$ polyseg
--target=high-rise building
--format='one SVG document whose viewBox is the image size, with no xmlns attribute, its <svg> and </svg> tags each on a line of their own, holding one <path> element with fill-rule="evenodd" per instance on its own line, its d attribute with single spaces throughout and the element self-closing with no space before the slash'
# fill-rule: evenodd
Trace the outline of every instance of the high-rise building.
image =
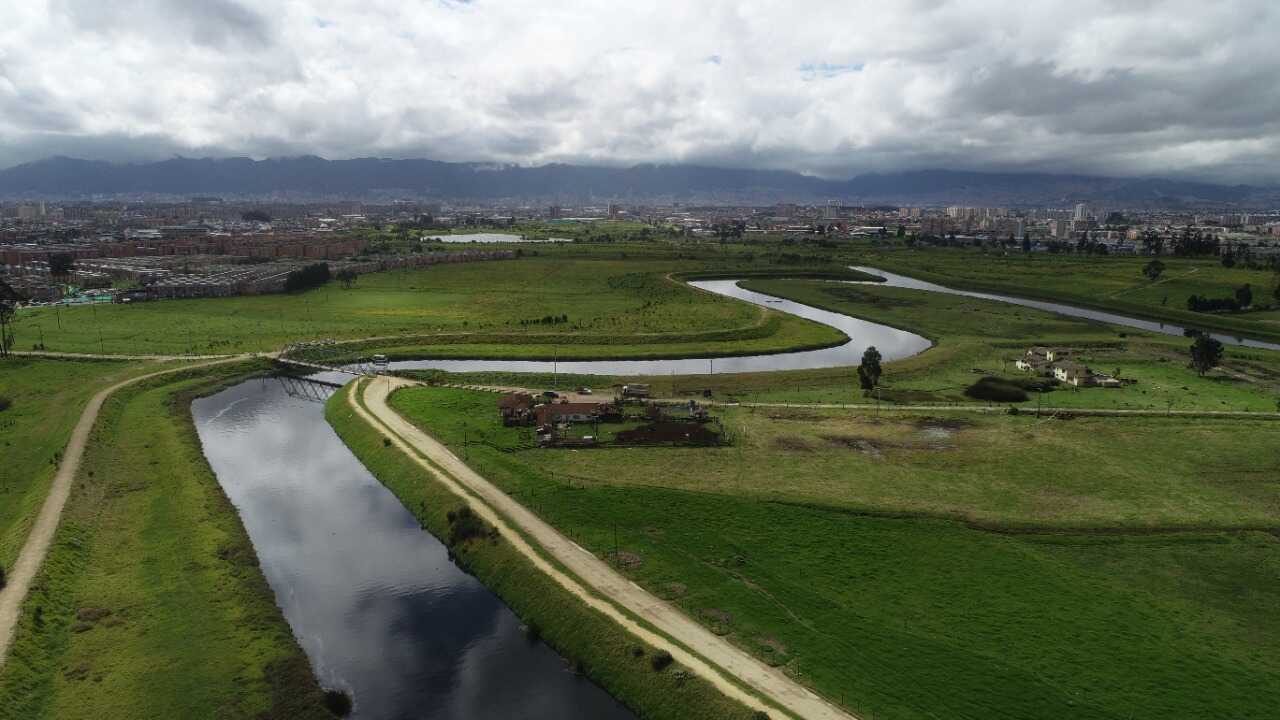
<svg viewBox="0 0 1280 720">
<path fill-rule="evenodd" d="M 1073 216 L 1073 220 L 1079 221 L 1088 220 L 1088 207 L 1083 203 L 1079 203 L 1075 205 Z"/>
</svg>

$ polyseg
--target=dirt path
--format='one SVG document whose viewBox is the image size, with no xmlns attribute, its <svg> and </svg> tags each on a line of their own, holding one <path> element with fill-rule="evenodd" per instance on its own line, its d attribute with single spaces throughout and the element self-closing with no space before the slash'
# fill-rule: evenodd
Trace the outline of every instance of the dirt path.
<svg viewBox="0 0 1280 720">
<path fill-rule="evenodd" d="M 514 547 L 557 583 L 652 646 L 667 649 L 680 664 L 708 680 L 728 696 L 778 717 L 780 707 L 791 715 L 808 720 L 854 720 L 853 716 L 832 705 L 790 678 L 714 634 L 676 608 L 655 597 L 556 530 L 491 483 L 473 471 L 443 445 L 404 419 L 389 406 L 388 398 L 392 390 L 417 383 L 391 376 L 362 382 L 348 397 L 355 412 L 376 428 L 388 433 L 395 445 L 461 497 L 468 498 L 475 511 L 496 527 Z M 643 626 L 620 607 L 691 649 L 687 650 Z M 777 707 L 770 707 L 736 683 L 752 688 L 758 695 L 769 699 Z M 548 562 L 543 552 L 570 570 L 566 573 Z M 358 391 L 369 411 L 356 402 Z M 537 550 L 525 539 L 527 535 L 541 548 Z"/>
<path fill-rule="evenodd" d="M 39 569 L 50 548 L 92 429 L 103 404 L 111 394 L 128 385 L 161 375 L 241 360 L 248 356 L 235 356 L 214 361 L 181 366 L 145 374 L 116 383 L 96 393 L 86 406 L 73 430 L 45 501 L 12 568 L 7 572 L 7 584 L 0 592 L 0 667 L 4 664 L 19 617 L 22 604 Z"/>
</svg>

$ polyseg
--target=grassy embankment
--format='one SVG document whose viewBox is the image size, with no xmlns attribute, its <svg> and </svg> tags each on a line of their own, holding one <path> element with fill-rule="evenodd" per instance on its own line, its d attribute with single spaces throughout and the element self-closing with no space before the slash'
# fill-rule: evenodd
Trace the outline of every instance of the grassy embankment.
<svg viewBox="0 0 1280 720">
<path fill-rule="evenodd" d="M 1033 397 L 1025 406 L 1042 402 L 1051 407 L 1087 407 L 1133 409 L 1225 410 L 1276 411 L 1280 393 L 1280 352 L 1227 346 L 1223 365 L 1202 377 L 1188 367 L 1190 340 L 1079 319 L 999 302 L 873 285 L 846 285 L 817 281 L 751 280 L 743 286 L 837 312 L 914 331 L 931 339 L 938 345 L 921 355 L 885 365 L 883 399 L 911 403 L 972 402 L 962 391 L 985 373 L 1007 378 L 1026 379 L 1032 376 L 1016 369 L 1014 362 L 1031 345 L 1070 348 L 1078 353 L 1076 359 L 1103 373 L 1119 371 L 1121 377 L 1137 380 L 1137 384 L 1120 389 L 1074 388 L 1064 385 L 1040 398 Z"/>
<path fill-rule="evenodd" d="M 394 395 L 394 406 L 462 454 L 462 431 L 467 428 L 469 463 L 599 556 L 611 558 L 617 529 L 626 573 L 712 628 L 853 709 L 874 718 L 1059 718 L 1268 717 L 1280 697 L 1280 500 L 1275 487 L 1274 424 L 1176 419 L 1037 421 L 1034 417 L 984 416 L 963 422 L 817 410 L 732 411 L 724 419 L 739 441 L 732 448 L 503 452 L 519 443 L 518 430 L 500 427 L 491 394 L 423 387 Z"/>
<path fill-rule="evenodd" d="M 1238 267 L 1224 268 L 1217 258 L 1159 258 L 1167 266 L 1161 278 L 1152 282 L 1142 275 L 1142 267 L 1153 258 L 1128 256 L 1086 256 L 1012 252 L 1006 255 L 969 249 L 906 249 L 889 252 L 871 250 L 851 257 L 855 262 L 957 288 L 1010 294 L 1100 309 L 1188 326 L 1212 329 L 1280 343 L 1280 311 L 1270 295 L 1277 279 L 1274 273 Z M 1251 285 L 1255 305 L 1273 309 L 1233 314 L 1209 314 L 1187 311 L 1186 301 L 1192 294 L 1224 299 L 1245 283 Z"/>
<path fill-rule="evenodd" d="M 59 351 L 123 353 L 227 353 L 274 350 L 293 340 L 326 338 L 345 339 L 384 337 L 386 342 L 365 344 L 360 351 L 447 357 L 643 357 L 770 352 L 838 344 L 844 337 L 830 328 L 693 289 L 665 276 L 669 273 L 707 269 L 710 260 L 682 259 L 678 253 L 637 255 L 620 252 L 607 256 L 595 252 L 530 256 L 515 260 L 443 265 L 422 269 L 364 275 L 349 291 L 337 283 L 299 294 L 200 299 L 60 309 L 40 308 L 23 311 L 15 327 L 20 348 L 35 342 L 42 327 L 46 349 Z"/>
<path fill-rule="evenodd" d="M 537 627 L 539 635 L 602 687 L 646 718 L 681 720 L 751 718 L 752 712 L 721 694 L 709 684 L 673 666 L 656 672 L 650 664 L 656 652 L 632 637 L 607 618 L 582 604 L 537 569 L 501 538 L 495 542 L 481 540 L 455 544 L 451 549 L 459 563 L 497 594 L 531 627 Z M 465 505 L 464 500 L 430 477 L 398 449 L 384 445 L 384 436 L 355 415 L 347 403 L 348 387 L 333 396 L 326 407 L 326 418 L 354 454 L 416 516 L 424 528 L 443 540 L 451 536 L 447 514 Z"/>
<path fill-rule="evenodd" d="M 143 717 L 222 718 L 328 718 L 309 665 L 280 614 L 247 535 L 203 457 L 189 411 L 190 399 L 255 369 L 241 364 L 160 377 L 118 391 L 103 407 L 50 552 L 25 603 L 11 654 L 0 673 L 0 717 L 109 720 Z"/>
<path fill-rule="evenodd" d="M 964 390 L 985 374 L 1026 381 L 1032 377 L 1016 369 L 1013 362 L 1031 345 L 1065 346 L 1080 352 L 1079 359 L 1097 370 L 1138 381 L 1122 389 L 1074 388 L 1065 385 L 1020 404 L 1025 408 L 1102 408 L 1156 410 L 1224 410 L 1275 411 L 1280 397 L 1280 353 L 1228 346 L 1223 366 L 1201 377 L 1187 366 L 1190 340 L 1086 321 L 1004 303 L 873 285 L 852 285 L 793 279 L 748 279 L 743 287 L 912 331 L 930 338 L 936 345 L 921 355 L 885 364 L 881 397 L 885 403 L 987 405 L 964 395 Z M 667 397 L 699 394 L 709 388 L 717 399 L 770 402 L 865 403 L 875 400 L 860 393 L 853 367 L 765 373 L 636 377 L 552 374 L 411 372 L 412 376 L 443 382 L 481 383 L 539 388 L 587 386 L 606 393 L 614 383 L 643 382 L 651 384 L 656 395 Z"/>
<path fill-rule="evenodd" d="M 65 361 L 16 357 L 0 362 L 0 396 L 12 402 L 8 409 L 0 411 L 0 499 L 0 567 L 11 567 L 46 496 L 63 450 L 89 398 L 100 389 L 131 376 L 162 368 L 156 364 L 97 361 Z"/>
</svg>

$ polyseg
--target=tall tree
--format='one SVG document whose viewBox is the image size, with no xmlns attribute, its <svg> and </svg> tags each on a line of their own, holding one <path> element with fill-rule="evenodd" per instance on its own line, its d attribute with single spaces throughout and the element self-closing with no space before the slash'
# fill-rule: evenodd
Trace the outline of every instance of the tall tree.
<svg viewBox="0 0 1280 720">
<path fill-rule="evenodd" d="M 1153 281 L 1157 280 L 1163 273 L 1165 269 L 1165 264 L 1159 260 L 1152 260 L 1145 265 L 1142 270 L 1144 276 Z"/>
<path fill-rule="evenodd" d="M 51 253 L 47 259 L 51 277 L 60 279 L 64 279 L 71 274 L 74 269 L 74 257 L 67 253 Z"/>
<path fill-rule="evenodd" d="M 0 298 L 0 358 L 7 357 L 14 343 L 14 337 L 11 329 L 11 325 L 16 312 L 16 303 L 12 301 Z"/>
<path fill-rule="evenodd" d="M 882 357 L 880 353 L 873 345 L 865 350 L 857 370 L 860 386 L 865 391 L 872 390 L 877 386 L 882 373 L 881 364 Z"/>
<path fill-rule="evenodd" d="M 1253 297 L 1251 285 L 1247 283 L 1235 290 L 1235 299 L 1241 308 L 1246 308 L 1251 306 Z"/>
<path fill-rule="evenodd" d="M 1200 333 L 1190 349 L 1191 360 L 1190 365 L 1202 376 L 1210 370 L 1220 364 L 1223 356 L 1223 347 L 1221 342 L 1211 337 L 1206 333 Z"/>
</svg>

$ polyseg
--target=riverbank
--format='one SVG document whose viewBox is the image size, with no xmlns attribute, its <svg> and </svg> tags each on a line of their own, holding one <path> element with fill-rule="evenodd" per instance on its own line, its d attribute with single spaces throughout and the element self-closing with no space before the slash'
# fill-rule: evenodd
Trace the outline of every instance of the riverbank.
<svg viewBox="0 0 1280 720">
<path fill-rule="evenodd" d="M 958 249 L 871 251 L 857 254 L 857 263 L 876 266 L 895 273 L 960 290 L 1011 295 L 1126 315 L 1280 344 L 1280 311 L 1228 314 L 1192 312 L 1186 309 L 1187 298 L 1194 294 L 1206 297 L 1231 297 L 1237 287 L 1249 283 L 1259 304 L 1264 303 L 1273 281 L 1269 271 L 1222 267 L 1217 258 L 1203 259 L 1160 257 L 1167 267 L 1160 279 L 1153 281 L 1144 277 L 1141 270 L 1151 257 L 1062 256 L 1039 253 L 1000 254 Z"/>
<path fill-rule="evenodd" d="M 190 401 L 265 368 L 257 362 L 181 371 L 117 390 L 105 403 L 93 430 L 49 553 L 24 604 L 15 641 L 0 674 L 0 717 L 110 720 L 140 717 L 327 718 L 321 692 L 259 569 L 252 544 L 202 454 L 189 411 Z"/>
<path fill-rule="evenodd" d="M 677 250 L 648 248 L 645 255 L 628 248 L 609 257 L 590 252 L 549 257 L 529 253 L 519 259 L 386 272 L 362 276 L 348 289 L 335 282 L 301 293 L 164 301 L 58 309 L 37 308 L 21 311 L 13 327 L 17 348 L 28 349 L 41 342 L 51 351 L 126 354 L 205 354 L 274 351 L 290 342 L 305 339 L 387 339 L 382 345 L 394 349 L 401 337 L 426 338 L 413 343 L 425 347 L 468 344 L 487 356 L 522 357 L 521 345 L 542 346 L 535 354 L 550 357 L 558 345 L 608 346 L 612 355 L 671 356 L 686 351 L 679 345 L 698 344 L 717 353 L 782 351 L 834 342 L 839 335 L 828 328 L 700 291 L 668 276 L 673 273 L 713 268 L 709 260 L 685 259 Z M 797 266 L 796 272 L 812 271 L 814 267 Z"/>
<path fill-rule="evenodd" d="M 1073 352 L 1072 360 L 1134 382 L 1119 388 L 1081 387 L 1059 384 L 1046 393 L 1027 392 L 1023 401 L 996 403 L 1034 410 L 1039 404 L 1053 409 L 1109 409 L 1131 411 L 1275 412 L 1280 394 L 1280 352 L 1240 346 L 1225 346 L 1221 366 L 1201 375 L 1188 366 L 1190 340 L 991 300 L 875 284 L 856 285 L 804 280 L 766 280 L 744 282 L 743 287 L 833 312 L 910 330 L 937 342 L 928 352 L 885 364 L 880 397 L 884 402 L 906 404 L 988 404 L 965 394 L 966 389 L 984 375 L 996 376 L 1015 384 L 1037 379 L 1034 375 L 1017 369 L 1015 363 L 1032 346 L 1061 347 Z"/>
<path fill-rule="evenodd" d="M 656 651 L 571 594 L 533 566 L 501 536 L 496 541 L 478 540 L 451 546 L 456 560 L 508 603 L 524 622 L 585 674 L 645 718 L 678 720 L 685 719 L 754 718 L 753 711 L 730 699 L 696 676 L 674 667 L 654 670 Z M 466 505 L 466 501 L 430 475 L 397 448 L 384 443 L 384 435 L 370 426 L 349 407 L 349 386 L 329 399 L 325 417 L 358 459 L 418 518 L 424 528 L 445 542 L 451 535 L 448 515 Z"/>
<path fill-rule="evenodd" d="M 1280 695 L 1280 610 L 1274 601 L 1280 558 L 1271 478 L 1277 470 L 1267 444 L 1274 421 L 1143 418 L 1054 420 L 1026 415 L 918 415 L 863 409 L 775 408 L 715 409 L 736 442 L 724 448 L 535 449 L 497 417 L 494 394 L 445 388 L 416 388 L 395 394 L 393 407 L 451 448 L 478 472 L 601 559 L 623 558 L 625 575 L 728 640 L 864 717 L 1011 717 L 1051 720 L 1062 718 L 1266 717 Z"/>
</svg>

